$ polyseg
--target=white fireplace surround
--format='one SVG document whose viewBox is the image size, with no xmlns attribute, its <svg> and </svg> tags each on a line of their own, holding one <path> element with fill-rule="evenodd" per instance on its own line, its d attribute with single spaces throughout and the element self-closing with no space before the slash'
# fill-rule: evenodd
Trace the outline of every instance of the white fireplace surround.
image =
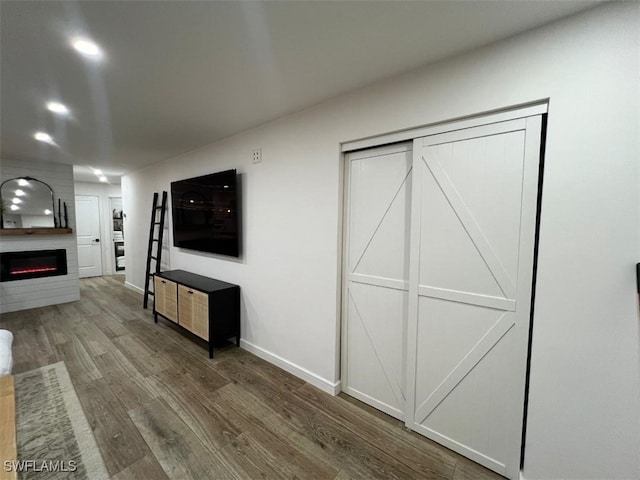
<svg viewBox="0 0 640 480">
<path fill-rule="evenodd" d="M 67 260 L 67 275 L 20 280 L 0 283 L 0 313 L 19 311 L 43 306 L 59 304 L 79 300 L 78 262 L 76 238 L 75 234 L 41 235 L 13 235 L 0 237 L 0 252 L 9 252 L 62 249 L 66 250 Z M 75 230 L 74 183 L 72 166 L 48 162 L 5 160 L 4 158 L 1 162 L 0 182 L 13 178 L 24 176 L 30 176 L 49 184 L 53 190 L 56 203 L 58 198 L 67 204 L 69 219 L 69 226 Z"/>
</svg>

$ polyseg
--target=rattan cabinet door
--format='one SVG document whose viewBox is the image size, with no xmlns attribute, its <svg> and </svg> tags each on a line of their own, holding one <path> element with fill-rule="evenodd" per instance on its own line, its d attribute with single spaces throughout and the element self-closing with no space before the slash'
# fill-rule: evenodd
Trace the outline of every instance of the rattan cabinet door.
<svg viewBox="0 0 640 480">
<path fill-rule="evenodd" d="M 173 282 L 157 276 L 154 276 L 154 294 L 155 308 L 156 312 L 162 315 L 172 321 L 177 322 L 177 284 Z"/>
<path fill-rule="evenodd" d="M 179 320 L 180 325 L 201 338 L 208 341 L 209 339 L 209 316 L 208 295 L 201 292 L 179 284 L 178 293 L 178 298 Z"/>
</svg>

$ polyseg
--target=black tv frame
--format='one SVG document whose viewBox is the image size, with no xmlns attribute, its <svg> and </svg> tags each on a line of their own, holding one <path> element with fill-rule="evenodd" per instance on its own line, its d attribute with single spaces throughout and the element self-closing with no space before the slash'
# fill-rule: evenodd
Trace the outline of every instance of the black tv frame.
<svg viewBox="0 0 640 480">
<path fill-rule="evenodd" d="M 172 211 L 173 243 L 175 247 L 207 253 L 240 258 L 241 230 L 241 220 L 239 186 L 239 176 L 235 168 L 196 177 L 171 182 L 171 203 Z"/>
</svg>

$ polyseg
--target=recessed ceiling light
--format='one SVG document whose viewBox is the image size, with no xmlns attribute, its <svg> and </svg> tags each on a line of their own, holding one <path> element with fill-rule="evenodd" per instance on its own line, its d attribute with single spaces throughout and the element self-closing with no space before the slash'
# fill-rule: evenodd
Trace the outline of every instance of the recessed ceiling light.
<svg viewBox="0 0 640 480">
<path fill-rule="evenodd" d="M 22 200 L 16 197 L 15 196 L 12 200 L 13 205 L 14 204 L 17 204 L 22 203 Z"/>
<path fill-rule="evenodd" d="M 24 196 L 25 194 L 25 192 L 23 190 L 19 189 L 15 191 L 15 195 L 18 196 Z"/>
<path fill-rule="evenodd" d="M 18 206 L 14 204 L 15 205 L 11 205 L 10 208 L 10 210 L 15 211 L 19 209 L 19 207 Z"/>
<path fill-rule="evenodd" d="M 34 134 L 34 138 L 39 141 L 48 143 L 52 143 L 53 141 L 52 137 L 48 134 L 44 132 L 37 132 Z"/>
<path fill-rule="evenodd" d="M 29 183 L 26 179 L 22 178 L 18 180 L 18 185 L 21 186 L 25 186 L 29 185 Z"/>
<path fill-rule="evenodd" d="M 63 104 L 55 101 L 51 101 L 46 104 L 47 109 L 57 114 L 63 115 L 67 115 L 69 112 L 68 108 Z"/>
<path fill-rule="evenodd" d="M 78 52 L 87 57 L 95 59 L 100 59 L 102 56 L 102 52 L 98 45 L 91 41 L 87 39 L 83 38 L 76 38 L 72 40 L 72 45 Z"/>
<path fill-rule="evenodd" d="M 94 174 L 98 176 L 101 176 L 102 175 L 102 171 L 99 169 L 93 169 Z"/>
<path fill-rule="evenodd" d="M 105 176 L 100 176 L 99 179 L 100 182 L 107 182 L 107 177 Z"/>
<path fill-rule="evenodd" d="M 47 209 L 44 210 L 45 215 L 49 215 L 53 212 L 51 210 Z"/>
</svg>

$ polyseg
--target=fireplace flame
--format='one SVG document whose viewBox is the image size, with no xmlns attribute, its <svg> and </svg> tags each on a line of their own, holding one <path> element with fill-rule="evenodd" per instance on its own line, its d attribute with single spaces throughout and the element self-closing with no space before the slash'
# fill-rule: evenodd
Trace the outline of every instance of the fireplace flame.
<svg viewBox="0 0 640 480">
<path fill-rule="evenodd" d="M 27 274 L 32 273 L 36 273 L 56 271 L 58 269 L 55 267 L 33 267 L 35 268 L 30 268 L 14 269 L 10 270 L 10 274 L 13 275 Z"/>
</svg>

